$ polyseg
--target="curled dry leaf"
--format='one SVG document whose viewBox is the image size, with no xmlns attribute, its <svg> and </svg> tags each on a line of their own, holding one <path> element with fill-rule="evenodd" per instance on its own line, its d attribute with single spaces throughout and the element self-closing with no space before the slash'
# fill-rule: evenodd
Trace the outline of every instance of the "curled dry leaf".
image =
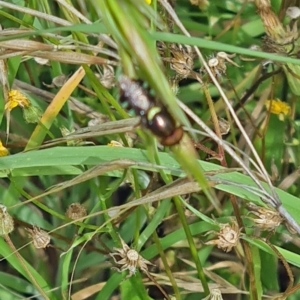
<svg viewBox="0 0 300 300">
<path fill-rule="evenodd" d="M 41 65 L 45 65 L 48 64 L 49 60 L 47 59 L 36 57 L 34 57 L 35 62 Z"/>
<path fill-rule="evenodd" d="M 43 85 L 49 88 L 61 87 L 62 86 L 67 82 L 68 78 L 69 77 L 64 74 L 60 74 L 62 75 L 59 75 L 53 78 L 52 82 L 51 84 L 47 84 L 43 82 Z"/>
<path fill-rule="evenodd" d="M 217 245 L 218 248 L 223 250 L 226 252 L 228 252 L 232 250 L 232 248 L 238 245 L 240 234 L 240 230 L 237 223 L 235 221 L 231 224 L 227 224 L 229 223 L 223 224 L 219 224 L 220 228 L 220 232 L 211 231 L 213 232 L 209 232 L 206 234 L 213 233 L 217 235 L 217 239 L 209 241 L 204 244 L 209 245 Z"/>
<path fill-rule="evenodd" d="M 130 271 L 127 277 L 128 278 L 135 274 L 137 268 L 141 269 L 141 271 L 147 274 L 148 274 L 148 269 L 147 265 L 153 265 L 151 262 L 143 258 L 136 250 L 132 249 L 125 243 L 121 237 L 120 237 L 122 248 L 113 248 L 114 252 L 109 254 L 113 259 L 115 263 L 121 266 L 120 268 L 114 267 L 113 269 L 117 270 L 118 272 L 122 272 L 126 270 Z M 114 257 L 117 256 L 122 259 L 118 260 Z"/>
<path fill-rule="evenodd" d="M 55 46 L 53 45 L 38 42 L 24 39 L 16 39 L 12 40 L 4 41 L 0 42 L 0 48 L 3 48 L 11 50 L 24 51 L 38 51 L 36 50 L 45 51 L 51 51 L 55 50 Z"/>
<path fill-rule="evenodd" d="M 51 52 L 43 51 L 36 51 L 30 54 L 30 55 L 34 57 L 44 58 L 46 59 L 53 60 L 59 62 L 73 64 L 79 65 L 82 64 L 103 64 L 114 65 L 118 65 L 118 63 L 113 61 L 109 60 L 99 57 L 83 53 L 62 51 Z"/>
</svg>

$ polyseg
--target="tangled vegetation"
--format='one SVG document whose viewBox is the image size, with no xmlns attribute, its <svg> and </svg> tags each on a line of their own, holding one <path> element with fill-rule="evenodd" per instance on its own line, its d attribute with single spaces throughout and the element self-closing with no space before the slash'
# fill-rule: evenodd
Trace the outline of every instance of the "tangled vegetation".
<svg viewBox="0 0 300 300">
<path fill-rule="evenodd" d="M 14 1 L 0 1 L 1 30 L 0 35 L 0 221 L 0 299 L 97 299 L 214 299 L 299 299 L 300 239 L 299 171 L 300 159 L 300 77 L 299 0 L 236 0 L 224 1 L 194 0 L 98 0 Z"/>
</svg>

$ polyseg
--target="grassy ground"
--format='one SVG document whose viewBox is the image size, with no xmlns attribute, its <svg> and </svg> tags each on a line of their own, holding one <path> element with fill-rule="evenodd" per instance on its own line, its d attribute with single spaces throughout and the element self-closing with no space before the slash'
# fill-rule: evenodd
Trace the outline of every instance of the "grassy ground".
<svg viewBox="0 0 300 300">
<path fill-rule="evenodd" d="M 300 88 L 299 35 L 298 27 L 299 1 L 259 0 L 251 1 L 189 1 L 97 0 L 15 1 L 0 1 L 0 77 L 1 81 L 0 108 L 0 204 L 0 256 L 0 299 L 188 299 L 299 299 L 298 285 L 300 260 L 299 151 Z M 151 109 L 140 110 L 141 99 L 150 104 Z M 129 81 L 129 91 L 121 84 Z"/>
</svg>

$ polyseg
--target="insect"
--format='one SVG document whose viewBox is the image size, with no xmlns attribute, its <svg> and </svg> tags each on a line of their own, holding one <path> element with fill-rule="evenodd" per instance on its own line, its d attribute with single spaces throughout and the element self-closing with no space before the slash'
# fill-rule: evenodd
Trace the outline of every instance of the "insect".
<svg viewBox="0 0 300 300">
<path fill-rule="evenodd" d="M 182 127 L 177 125 L 174 119 L 163 104 L 157 102 L 156 98 L 150 94 L 150 91 L 143 87 L 141 81 L 132 80 L 123 74 L 119 79 L 120 95 L 120 101 L 127 102 L 130 107 L 135 111 L 135 113 L 141 117 L 141 124 L 159 138 L 161 144 L 165 146 L 172 146 L 179 143 L 183 136 L 183 131 Z"/>
</svg>

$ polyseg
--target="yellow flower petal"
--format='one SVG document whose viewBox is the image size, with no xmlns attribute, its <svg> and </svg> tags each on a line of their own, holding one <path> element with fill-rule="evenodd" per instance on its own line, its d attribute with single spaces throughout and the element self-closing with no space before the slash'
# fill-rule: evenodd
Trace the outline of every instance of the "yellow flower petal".
<svg viewBox="0 0 300 300">
<path fill-rule="evenodd" d="M 145 0 L 146 3 L 150 5 L 151 4 L 151 0 Z"/>
<path fill-rule="evenodd" d="M 5 105 L 5 110 L 11 111 L 14 108 L 18 106 L 23 107 L 21 108 L 28 107 L 31 105 L 31 104 L 27 97 L 17 90 L 11 90 L 8 95 L 8 101 Z"/>
<path fill-rule="evenodd" d="M 280 101 L 282 100 L 277 99 L 275 100 L 267 100 L 265 104 L 268 111 L 269 111 L 274 114 L 278 114 L 276 115 L 282 114 L 286 116 L 290 114 L 290 107 L 287 103 Z"/>
<path fill-rule="evenodd" d="M 9 153 L 8 149 L 4 147 L 1 141 L 0 142 L 0 157 L 3 157 L 9 155 Z"/>
</svg>

